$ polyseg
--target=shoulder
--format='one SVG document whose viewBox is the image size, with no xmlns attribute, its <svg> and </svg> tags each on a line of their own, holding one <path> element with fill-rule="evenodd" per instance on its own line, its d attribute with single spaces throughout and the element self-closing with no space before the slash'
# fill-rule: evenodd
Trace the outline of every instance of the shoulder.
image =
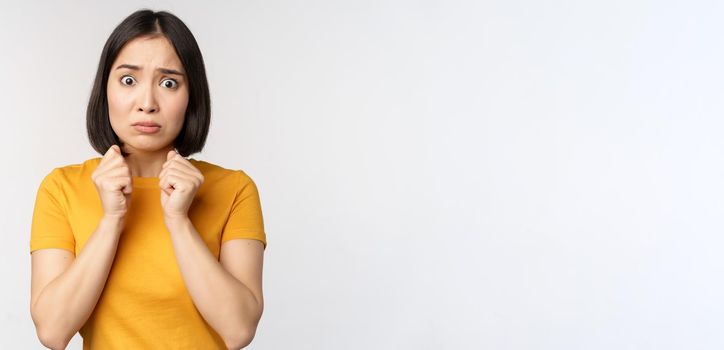
<svg viewBox="0 0 724 350">
<path fill-rule="evenodd" d="M 204 177 L 204 182 L 227 185 L 232 186 L 226 188 L 231 188 L 235 187 L 240 188 L 246 187 L 250 184 L 254 185 L 254 182 L 247 172 L 241 169 L 234 169 L 221 166 L 207 161 L 194 159 L 195 158 L 188 158 L 189 162 L 197 168 L 201 172 Z"/>
<path fill-rule="evenodd" d="M 65 183 L 74 184 L 84 180 L 86 178 L 90 178 L 91 174 L 95 170 L 101 159 L 99 156 L 94 158 L 91 158 L 79 163 L 69 164 L 55 167 L 48 172 L 43 179 L 41 184 L 50 185 L 61 185 Z"/>
</svg>

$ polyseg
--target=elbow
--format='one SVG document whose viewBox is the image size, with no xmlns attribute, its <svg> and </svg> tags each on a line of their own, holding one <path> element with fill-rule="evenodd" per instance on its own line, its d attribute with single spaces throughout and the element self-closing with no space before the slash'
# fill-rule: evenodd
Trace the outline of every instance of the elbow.
<svg viewBox="0 0 724 350">
<path fill-rule="evenodd" d="M 31 309 L 31 313 L 32 319 L 35 325 L 37 338 L 38 338 L 41 344 L 47 348 L 55 350 L 57 349 L 61 350 L 65 349 L 70 341 L 70 338 L 64 335 L 59 333 L 57 327 L 55 329 L 47 327 L 47 322 L 41 322 L 37 314 L 35 309 Z"/>
<path fill-rule="evenodd" d="M 66 337 L 58 335 L 48 331 L 47 329 L 40 329 L 40 327 L 37 331 L 37 335 L 42 345 L 49 349 L 58 350 L 62 350 L 66 348 L 68 344 L 70 339 L 66 339 Z"/>
<path fill-rule="evenodd" d="M 244 325 L 240 327 L 238 325 L 235 327 L 236 331 L 229 333 L 228 331 L 226 337 L 223 337 L 227 349 L 232 350 L 237 350 L 245 348 L 251 343 L 255 336 L 259 321 L 263 312 L 263 304 L 258 309 L 255 317 Z"/>
<path fill-rule="evenodd" d="M 247 347 L 252 341 L 255 335 L 256 329 L 247 329 L 236 333 L 231 337 L 225 339 L 225 344 L 229 350 L 238 350 Z"/>
</svg>

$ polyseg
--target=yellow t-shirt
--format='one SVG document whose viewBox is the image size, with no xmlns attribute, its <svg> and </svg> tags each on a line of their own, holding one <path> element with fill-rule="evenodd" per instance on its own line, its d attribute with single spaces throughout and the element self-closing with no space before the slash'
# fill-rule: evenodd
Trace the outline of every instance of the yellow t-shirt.
<svg viewBox="0 0 724 350">
<path fill-rule="evenodd" d="M 164 223 L 158 177 L 133 177 L 131 201 L 107 282 L 92 314 L 80 330 L 84 349 L 226 349 L 223 340 L 205 321 L 195 307 L 183 281 L 175 256 L 170 235 Z M 55 168 L 41 181 L 37 194 L 31 226 L 30 251 L 46 248 L 63 248 L 78 255 L 104 215 L 100 198 L 91 177 L 101 158 L 92 158 L 82 163 Z M 204 179 L 189 210 L 189 217 L 210 251 L 218 258 L 222 242 L 234 239 L 255 239 L 261 241 L 266 249 L 266 238 L 257 186 L 243 170 L 231 170 L 203 161 L 188 158 L 189 162 L 202 172 Z"/>
</svg>

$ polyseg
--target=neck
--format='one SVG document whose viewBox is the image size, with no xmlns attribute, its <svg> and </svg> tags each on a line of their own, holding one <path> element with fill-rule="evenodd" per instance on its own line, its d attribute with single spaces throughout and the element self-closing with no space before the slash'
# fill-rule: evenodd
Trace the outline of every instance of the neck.
<svg viewBox="0 0 724 350">
<path fill-rule="evenodd" d="M 172 150 L 174 146 L 170 145 L 159 150 L 151 151 L 140 150 L 125 146 L 124 151 L 130 154 L 124 158 L 131 172 L 131 176 L 142 177 L 158 177 L 163 165 L 166 161 L 168 152 Z"/>
</svg>

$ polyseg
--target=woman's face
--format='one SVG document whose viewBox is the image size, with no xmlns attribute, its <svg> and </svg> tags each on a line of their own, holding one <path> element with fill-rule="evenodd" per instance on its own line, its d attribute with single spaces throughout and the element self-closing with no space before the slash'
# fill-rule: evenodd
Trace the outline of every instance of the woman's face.
<svg viewBox="0 0 724 350">
<path fill-rule="evenodd" d="M 136 151 L 151 152 L 168 148 L 182 128 L 189 95 L 185 71 L 171 43 L 164 36 L 141 37 L 131 40 L 122 48 L 112 66 L 107 85 L 109 115 L 112 128 L 123 143 L 123 150 L 131 154 Z M 156 123 L 157 127 L 150 127 L 133 125 L 140 122 Z"/>
</svg>

